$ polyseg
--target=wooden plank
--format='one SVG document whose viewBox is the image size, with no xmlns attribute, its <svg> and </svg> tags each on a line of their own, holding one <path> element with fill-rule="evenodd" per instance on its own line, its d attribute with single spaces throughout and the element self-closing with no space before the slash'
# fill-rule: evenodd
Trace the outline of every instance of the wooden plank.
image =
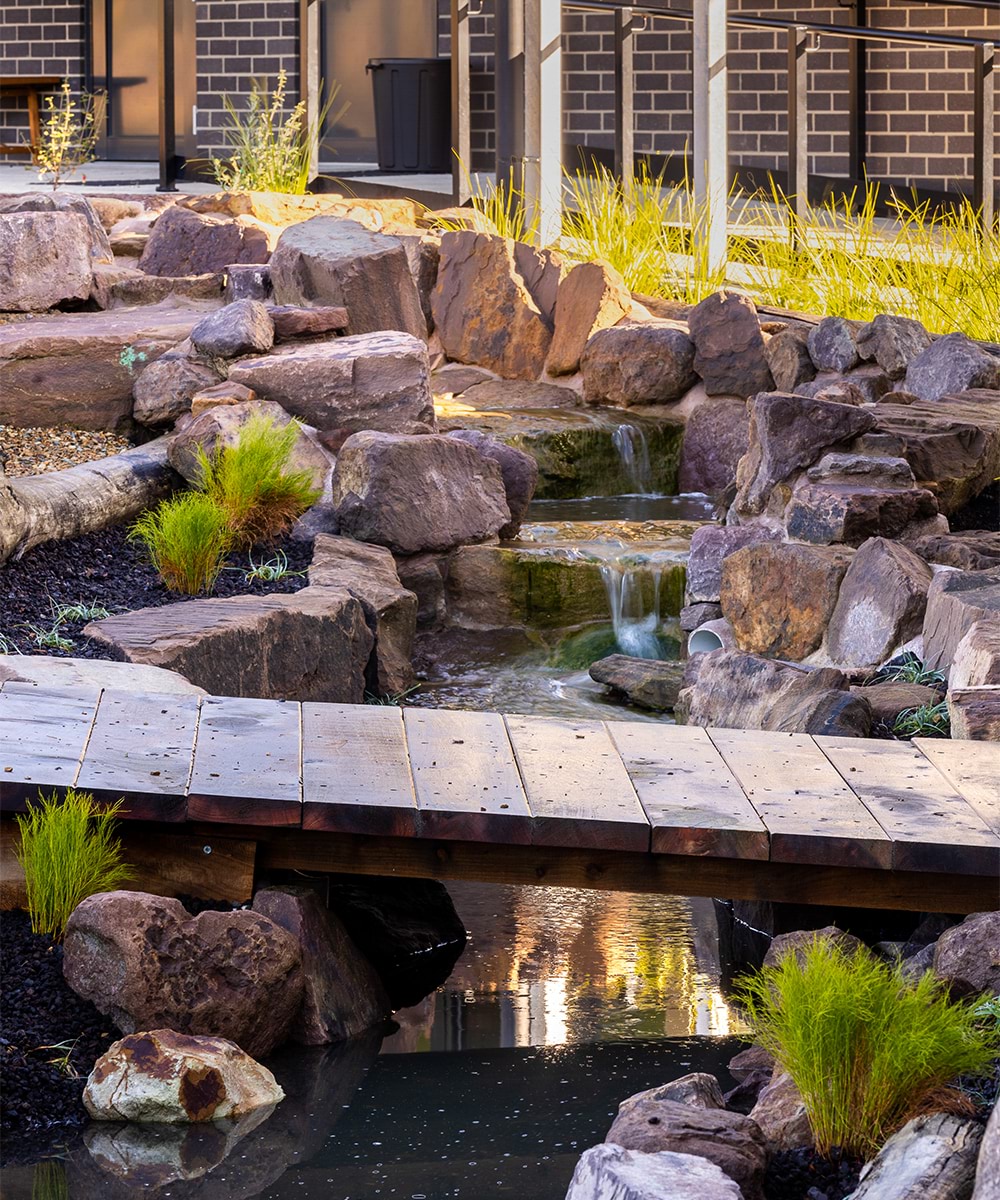
<svg viewBox="0 0 1000 1200">
<path fill-rule="evenodd" d="M 822 865 L 888 868 L 892 865 L 892 841 L 845 782 L 809 735 L 712 728 L 708 731 L 770 833 L 771 861 Z"/>
<path fill-rule="evenodd" d="M 914 739 L 913 743 L 934 765 L 973 808 L 984 822 L 995 834 L 1000 834 L 1000 743 L 980 741 L 927 738 Z"/>
<path fill-rule="evenodd" d="M 185 819 L 187 786 L 191 770 L 200 699 L 198 695 L 152 695 L 104 690 L 77 779 L 77 787 L 111 803 L 119 798 L 125 799 L 123 817 L 178 822 Z"/>
<path fill-rule="evenodd" d="M 536 845 L 588 847 L 638 851 L 648 850 L 650 843 L 650 825 L 619 754 L 602 721 L 571 721 L 541 717 L 509 716 L 505 718 L 532 815 L 532 842 Z"/>
<path fill-rule="evenodd" d="M 651 847 L 654 852 L 768 860 L 769 840 L 765 826 L 704 729 L 697 727 L 628 722 L 607 722 L 607 730 L 618 749 L 652 829 Z"/>
<path fill-rule="evenodd" d="M 303 828 L 412 837 L 416 831 L 416 804 L 405 739 L 402 711 L 396 706 L 303 703 L 302 708 Z"/>
<path fill-rule="evenodd" d="M 91 731 L 101 692 L 99 687 L 44 689 L 29 683 L 6 682 L 0 690 L 0 808 L 7 810 L 23 809 L 27 801 L 36 799 L 41 791 L 53 788 L 66 788 L 74 786 L 81 758 Z"/>
<path fill-rule="evenodd" d="M 859 796 L 893 841 L 892 863 L 895 869 L 949 871 L 1000 877 L 1000 839 L 919 750 L 904 742 L 821 736 L 814 739 L 855 793 Z"/>
<path fill-rule="evenodd" d="M 996 882 L 983 877 L 808 865 L 736 859 L 708 858 L 553 847 L 530 847 L 425 839 L 383 839 L 315 832 L 305 836 L 290 830 L 260 830 L 256 860 L 261 870 L 285 869 L 541 885 L 613 891 L 727 897 L 788 903 L 964 913 L 996 908 Z"/>
<path fill-rule="evenodd" d="M 301 825 L 300 732 L 300 708 L 297 703 L 260 699 L 205 697 L 202 701 L 188 800 L 188 819 L 231 823 L 242 822 L 263 825 Z"/>
<path fill-rule="evenodd" d="M 418 809 L 417 830 L 418 836 L 522 844 L 530 842 L 531 830 L 529 807 L 501 715 L 440 709 L 404 709 L 404 725 Z"/>
</svg>

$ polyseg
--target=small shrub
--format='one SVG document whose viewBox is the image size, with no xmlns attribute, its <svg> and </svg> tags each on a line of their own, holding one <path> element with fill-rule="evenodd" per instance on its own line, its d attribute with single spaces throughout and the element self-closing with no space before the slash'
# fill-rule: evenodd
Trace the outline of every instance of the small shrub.
<svg viewBox="0 0 1000 1200">
<path fill-rule="evenodd" d="M 791 1076 L 802 1096 L 819 1151 L 828 1155 L 835 1147 L 869 1158 L 902 1123 L 934 1094 L 950 1087 L 959 1076 L 979 1077 L 990 1072 L 993 1059 L 1000 1051 L 1000 1034 L 983 1026 L 976 1014 L 976 1003 L 952 1003 L 940 982 L 929 971 L 915 984 L 906 983 L 898 967 L 889 967 L 865 951 L 853 955 L 823 939 L 817 939 L 797 957 L 793 951 L 779 963 L 741 981 L 738 992 L 757 1040 Z"/>
<path fill-rule="evenodd" d="M 94 893 L 113 890 L 130 877 L 130 869 L 122 862 L 120 842 L 112 836 L 114 820 L 124 801 L 103 810 L 98 809 L 92 795 L 69 789 L 61 802 L 55 793 L 48 797 L 40 796 L 38 805 L 29 805 L 27 814 L 16 818 L 21 838 L 16 854 L 25 874 L 28 909 L 33 931 L 61 940 L 69 917 L 78 903 Z"/>
<path fill-rule="evenodd" d="M 210 590 L 216 581 L 233 541 L 228 514 L 214 499 L 199 492 L 185 492 L 142 514 L 129 531 L 129 540 L 143 542 L 151 560 L 169 590 L 191 595 Z"/>
<path fill-rule="evenodd" d="M 946 685 L 946 677 L 943 671 L 929 669 L 916 655 L 909 652 L 899 658 L 881 667 L 866 680 L 866 685 L 888 682 L 903 682 L 924 685 L 943 689 Z"/>
<path fill-rule="evenodd" d="M 44 101 L 44 112 L 39 141 L 34 157 L 36 169 L 41 180 L 49 179 L 54 191 L 64 178 L 71 175 L 81 166 L 95 159 L 97 144 L 102 134 L 106 113 L 107 98 L 105 93 L 83 94 L 78 100 L 72 97 L 69 79 L 63 79 L 57 99 L 48 95 Z"/>
<path fill-rule="evenodd" d="M 949 713 L 946 700 L 935 704 L 927 704 L 905 710 L 898 714 L 892 728 L 894 736 L 904 739 L 916 737 L 950 737 L 951 730 Z"/>
<path fill-rule="evenodd" d="M 272 539 L 287 530 L 293 521 L 319 497 L 309 470 L 288 470 L 288 461 L 299 434 L 299 425 L 294 421 L 279 429 L 269 418 L 257 415 L 242 426 L 235 446 L 220 446 L 211 457 L 199 447 L 200 490 L 225 513 L 234 540 L 245 547 Z"/>
<path fill-rule="evenodd" d="M 287 578 L 306 575 L 307 572 L 300 570 L 296 571 L 289 568 L 287 555 L 282 551 L 278 551 L 274 556 L 264 561 L 257 563 L 249 555 L 249 568 L 244 573 L 244 578 L 246 583 L 261 582 L 276 582 Z"/>
</svg>

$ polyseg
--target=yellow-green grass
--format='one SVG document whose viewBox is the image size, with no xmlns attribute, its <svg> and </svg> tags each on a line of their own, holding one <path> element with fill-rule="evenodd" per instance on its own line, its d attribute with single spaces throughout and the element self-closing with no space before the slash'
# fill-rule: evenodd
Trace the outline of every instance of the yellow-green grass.
<svg viewBox="0 0 1000 1200">
<path fill-rule="evenodd" d="M 143 543 L 153 565 L 169 590 L 191 595 L 209 591 L 213 586 L 233 545 L 233 535 L 228 511 L 212 497 L 196 491 L 190 491 L 166 500 L 141 515 L 129 530 L 129 539 Z"/>
</svg>

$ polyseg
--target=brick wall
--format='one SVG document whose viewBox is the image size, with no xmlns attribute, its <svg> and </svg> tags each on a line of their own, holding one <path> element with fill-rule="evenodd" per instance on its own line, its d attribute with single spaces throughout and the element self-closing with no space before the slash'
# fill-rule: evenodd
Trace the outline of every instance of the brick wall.
<svg viewBox="0 0 1000 1200">
<path fill-rule="evenodd" d="M 75 89 L 79 88 L 83 67 L 82 55 L 83 35 L 83 5 L 77 0 L 4 0 L 0 7 L 0 75 L 56 75 L 69 78 Z M 0 103 L 0 142 L 14 144 L 28 140 L 28 114 L 26 97 L 4 97 Z M 28 162 L 27 155 L 6 156 L 9 161 Z"/>
</svg>

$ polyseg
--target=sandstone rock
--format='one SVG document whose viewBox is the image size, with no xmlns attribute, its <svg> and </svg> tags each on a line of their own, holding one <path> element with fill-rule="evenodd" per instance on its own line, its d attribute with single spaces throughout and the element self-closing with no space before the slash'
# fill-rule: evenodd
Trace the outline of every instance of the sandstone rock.
<svg viewBox="0 0 1000 1200">
<path fill-rule="evenodd" d="M 854 406 L 778 393 L 763 393 L 754 397 L 750 405 L 749 448 L 739 465 L 737 480 L 739 489 L 735 502 L 737 511 L 755 515 L 763 511 L 774 487 L 796 470 L 807 467 L 817 460 L 824 450 L 846 442 L 875 426 L 875 418 L 868 412 Z"/>
<path fill-rule="evenodd" d="M 937 501 L 928 490 L 916 487 L 868 486 L 863 479 L 811 483 L 808 475 L 796 483 L 784 513 L 785 528 L 789 538 L 824 545 L 839 543 L 855 547 L 872 537 L 891 538 L 899 537 L 915 524 L 933 518 L 937 513 Z"/>
<path fill-rule="evenodd" d="M 762 1089 L 757 1103 L 751 1111 L 750 1119 L 758 1125 L 763 1135 L 770 1153 L 813 1146 L 814 1140 L 802 1097 L 790 1075 L 776 1067 L 773 1079 Z"/>
<path fill-rule="evenodd" d="M 409 556 L 396 556 L 396 562 L 402 584 L 417 596 L 417 628 L 425 628 L 439 625 L 445 620 L 447 613 L 445 590 L 445 575 L 448 568 L 447 555 L 420 554 Z"/>
<path fill-rule="evenodd" d="M 569 270 L 559 252 L 548 248 L 539 248 L 516 240 L 513 247 L 516 268 L 550 331 L 554 331 L 558 293 L 564 276 Z M 629 297 L 626 306 L 631 310 L 631 298 Z"/>
<path fill-rule="evenodd" d="M 860 330 L 857 339 L 858 352 L 863 360 L 873 360 L 893 379 L 902 379 L 910 362 L 931 344 L 930 336 L 919 322 L 907 318 L 885 314 L 880 314 Z"/>
<path fill-rule="evenodd" d="M 203 318 L 191 332 L 191 340 L 197 352 L 208 357 L 226 359 L 269 350 L 274 343 L 275 331 L 268 309 L 259 300 L 240 299 Z"/>
<path fill-rule="evenodd" d="M 847 692 L 847 680 L 841 672 L 830 668 L 811 670 L 734 651 L 719 650 L 690 659 L 693 679 L 686 678 L 675 708 L 677 722 L 709 727 L 759 729 L 770 731 L 820 733 L 842 736 L 868 736 L 872 716 L 866 703 Z"/>
<path fill-rule="evenodd" d="M 663 404 L 678 400 L 697 380 L 693 369 L 694 349 L 688 335 L 666 320 L 623 324 L 596 332 L 588 342 L 580 360 L 585 402 L 592 405 L 607 404 L 623 407 L 646 404 Z"/>
<path fill-rule="evenodd" d="M 56 214 L 72 213 L 82 218 L 86 225 L 86 241 L 92 265 L 111 263 L 113 259 L 113 252 L 105 225 L 97 209 L 101 198 L 55 192 L 9 196 L 0 198 L 0 215 L 37 213 Z"/>
<path fill-rule="evenodd" d="M 41 312 L 67 300 L 86 300 L 91 294 L 93 271 L 86 220 L 80 214 L 68 211 L 0 214 L 0 311 Z"/>
<path fill-rule="evenodd" d="M 954 689 L 975 688 L 985 686 L 1000 685 L 1000 615 L 978 621 L 971 626 L 957 646 L 949 674 L 949 686 Z"/>
<path fill-rule="evenodd" d="M 844 932 L 833 924 L 819 929 L 796 931 L 777 935 L 772 941 L 762 962 L 765 967 L 777 966 L 786 956 L 793 955 L 800 965 L 804 960 L 804 952 L 818 941 L 831 943 L 847 954 L 855 954 L 865 949 L 864 943 L 852 935 Z"/>
<path fill-rule="evenodd" d="M 810 382 L 815 376 L 816 368 L 810 355 L 808 344 L 809 331 L 801 327 L 789 327 L 769 338 L 765 345 L 765 354 L 775 387 L 779 391 L 795 392 L 802 384 Z"/>
<path fill-rule="evenodd" d="M 559 285 L 555 311 L 555 332 L 546 363 L 547 372 L 554 375 L 571 374 L 579 369 L 581 357 L 589 339 L 596 332 L 613 326 L 630 314 L 632 305 L 629 292 L 620 275 L 607 262 L 595 261 L 579 264 L 570 270 Z"/>
<path fill-rule="evenodd" d="M 669 662 L 637 658 L 622 654 L 613 654 L 592 664 L 589 669 L 590 677 L 639 707 L 657 711 L 672 711 L 682 683 L 684 664 L 680 662 Z"/>
<path fill-rule="evenodd" d="M 872 365 L 865 365 L 848 372 L 845 378 L 846 384 L 860 394 L 862 403 L 869 404 L 876 403 L 891 392 L 892 380 L 884 371 Z"/>
<path fill-rule="evenodd" d="M 1000 533 L 983 530 L 975 530 L 941 534 L 924 534 L 906 542 L 921 557 L 931 563 L 957 567 L 964 571 L 983 570 L 1000 566 Z"/>
<path fill-rule="evenodd" d="M 834 610 L 839 587 L 852 558 L 852 552 L 839 547 L 823 547 L 784 543 L 762 543 L 747 546 L 728 556 L 723 563 L 720 599 L 724 615 L 731 623 L 739 648 L 749 653 L 800 660 L 819 647 Z"/>
<path fill-rule="evenodd" d="M 291 1038 L 305 1045 L 322 1045 L 352 1037 L 383 1023 L 390 1015 L 388 998 L 376 971 L 354 944 L 339 919 L 324 906 L 316 892 L 307 888 L 285 888 L 271 887 L 256 892 L 252 910 L 261 913 L 293 936 L 301 948 L 304 989 L 301 1007 L 291 1029 Z"/>
<path fill-rule="evenodd" d="M 1000 742 L 1000 685 L 964 689 L 950 688 L 947 694 L 948 711 L 951 725 L 951 736 L 956 739 Z"/>
<path fill-rule="evenodd" d="M 346 308 L 334 306 L 313 307 L 309 308 L 292 305 L 270 306 L 268 313 L 274 328 L 274 340 L 278 343 L 300 337 L 313 337 L 332 332 L 338 332 L 346 330 L 349 320 Z"/>
<path fill-rule="evenodd" d="M 741 526 L 725 526 L 703 525 L 692 534 L 687 566 L 686 594 L 690 602 L 717 602 L 720 597 L 724 561 L 729 555 L 749 546 L 780 541 L 779 532 L 760 525 L 749 524 Z"/>
<path fill-rule="evenodd" d="M 745 1200 L 739 1186 L 713 1163 L 699 1156 L 665 1151 L 651 1154 L 627 1150 L 615 1145 L 606 1144 L 588 1149 L 579 1160 L 565 1200 L 665 1200 Z"/>
<path fill-rule="evenodd" d="M 334 474 L 332 497 L 341 531 L 353 537 L 389 547 L 395 554 L 413 554 L 431 550 L 443 551 L 464 543 L 481 542 L 496 535 L 510 520 L 500 467 L 470 446 L 446 436 L 405 437 L 373 432 L 353 434 L 341 449 Z"/>
<path fill-rule="evenodd" d="M 852 559 L 843 578 L 827 634 L 827 650 L 832 662 L 856 666 L 877 665 L 889 658 L 895 650 L 921 632 L 932 572 L 924 561 L 902 545 L 880 538 L 872 538 L 862 544 Z"/>
<path fill-rule="evenodd" d="M 759 1045 L 753 1044 L 736 1054 L 728 1063 L 728 1072 L 739 1082 L 743 1082 L 753 1074 L 760 1071 L 774 1072 L 775 1060 L 772 1054 Z"/>
<path fill-rule="evenodd" d="M 915 1118 L 890 1137 L 874 1159 L 865 1165 L 851 1200 L 967 1200 L 971 1193 L 976 1172 L 976 1162 L 982 1136 L 982 1127 L 973 1120 L 941 1112 Z"/>
<path fill-rule="evenodd" d="M 928 590 L 927 605 L 923 627 L 923 649 L 925 661 L 930 668 L 948 670 L 954 658 L 958 645 L 975 623 L 984 619 L 995 619 L 1000 613 L 1000 568 L 973 572 L 943 571 L 935 575 Z"/>
<path fill-rule="evenodd" d="M 92 1118 L 101 1121 L 128 1121 L 147 1124 L 202 1122 L 239 1118 L 262 1109 L 270 1110 L 285 1097 L 271 1073 L 231 1041 L 217 1037 L 189 1036 L 166 1028 L 149 1031 L 133 1033 L 113 1044 L 96 1062 L 84 1089 L 83 1103 Z"/>
<path fill-rule="evenodd" d="M 818 370 L 843 373 L 858 365 L 861 358 L 858 349 L 859 324 L 837 316 L 824 317 L 808 334 L 808 348 L 812 361 Z"/>
<path fill-rule="evenodd" d="M 51 656 L 2 654 L 0 658 L 0 682 L 15 682 L 30 683 L 43 688 L 103 688 L 144 693 L 180 695 L 201 695 L 205 692 L 176 672 L 156 667 L 95 659 L 73 658 L 58 658 Z"/>
<path fill-rule="evenodd" d="M 226 268 L 223 298 L 226 304 L 245 299 L 266 302 L 271 295 L 270 267 L 266 264 L 232 264 Z"/>
<path fill-rule="evenodd" d="M 308 575 L 310 586 L 331 587 L 350 593 L 362 606 L 367 624 L 374 638 L 374 649 L 366 674 L 366 686 L 369 693 L 377 697 L 392 696 L 405 692 L 415 681 L 412 659 L 417 613 L 417 598 L 401 584 L 392 555 L 387 549 L 342 537 L 319 534 L 315 537 L 313 558 Z"/>
<path fill-rule="evenodd" d="M 259 264 L 267 262 L 278 239 L 279 229 L 248 216 L 233 218 L 214 213 L 200 214 L 180 204 L 169 208 L 157 219 L 139 263 L 140 269 L 151 275 L 176 277 L 222 271 L 232 264 Z"/>
<path fill-rule="evenodd" d="M 191 409 L 193 395 L 217 385 L 219 378 L 215 371 L 208 367 L 171 351 L 143 368 L 137 377 L 133 389 L 133 418 L 142 424 L 152 426 L 170 423 Z"/>
<path fill-rule="evenodd" d="M 174 435 L 169 444 L 168 458 L 171 465 L 189 484 L 198 484 L 202 474 L 198 454 L 199 448 L 211 459 L 221 448 L 236 446 L 243 428 L 252 420 L 267 419 L 275 429 L 282 429 L 293 421 L 278 404 L 271 401 L 255 400 L 227 405 L 214 405 L 186 424 L 182 430 Z M 311 432 L 299 427 L 299 435 L 288 458 L 287 469 L 293 471 L 306 470 L 311 473 L 313 487 L 322 490 L 330 473 L 334 456 L 326 451 Z"/>
<path fill-rule="evenodd" d="M 112 252 L 116 259 L 127 258 L 139 259 L 149 239 L 149 232 L 122 232 L 109 234 L 109 241 Z"/>
<path fill-rule="evenodd" d="M 426 325 L 404 247 L 398 238 L 371 232 L 355 221 L 326 216 L 317 216 L 283 230 L 270 262 L 272 289 L 278 305 L 318 305 L 346 307 L 349 317 L 347 332 L 352 335 L 387 331 L 399 331 L 421 339 L 426 336 Z"/>
<path fill-rule="evenodd" d="M 1000 390 L 1000 358 L 988 352 L 964 334 L 956 332 L 937 338 L 911 360 L 906 368 L 905 389 L 925 401 L 935 401 L 946 395 L 976 388 Z"/>
<path fill-rule="evenodd" d="M 718 1108 L 695 1107 L 661 1097 L 657 1088 L 624 1101 L 606 1137 L 606 1142 L 646 1153 L 669 1152 L 695 1155 L 714 1163 L 731 1179 L 738 1184 L 745 1200 L 763 1200 L 762 1188 L 767 1159 L 767 1150 L 761 1130 L 747 1117 Z"/>
<path fill-rule="evenodd" d="M 703 1072 L 694 1072 L 667 1083 L 632 1096 L 621 1102 L 618 1111 L 620 1116 L 646 1103 L 661 1101 L 675 1102 L 699 1109 L 725 1109 L 725 1104 L 717 1078 L 713 1075 Z"/>
<path fill-rule="evenodd" d="M 98 266 L 95 270 L 95 293 L 102 306 L 108 308 L 147 306 L 174 300 L 205 300 L 218 301 L 223 292 L 224 274 L 219 271 L 179 277 L 148 275 L 138 270 L 126 272 L 120 270 L 103 284 L 101 272 L 111 269 Z"/>
<path fill-rule="evenodd" d="M 308 587 L 295 593 L 186 601 L 159 608 L 140 609 L 86 625 L 85 635 L 113 648 L 120 659 L 172 669 L 213 695 L 358 703 L 364 700 L 365 674 L 373 643 L 360 602 L 344 592 L 326 587 Z"/>
<path fill-rule="evenodd" d="M 683 606 L 679 615 L 680 628 L 684 632 L 691 632 L 708 623 L 719 620 L 722 616 L 721 606 L 716 603 L 704 602 L 697 602 Z"/>
<path fill-rule="evenodd" d="M 704 382 L 708 395 L 732 395 L 748 398 L 756 393 L 768 391 L 774 386 L 765 352 L 764 341 L 754 304 L 747 296 L 733 292 L 717 292 L 700 302 L 689 314 L 688 321 L 691 339 L 695 347 L 694 369 Z"/>
<path fill-rule="evenodd" d="M 89 203 L 105 231 L 110 234 L 111 230 L 121 221 L 143 217 L 144 210 L 142 203 L 138 201 L 123 200 L 116 197 L 94 196 L 88 196 Z"/>
<path fill-rule="evenodd" d="M 440 236 L 434 232 L 414 233 L 400 233 L 393 227 L 393 231 L 403 245 L 411 275 L 417 290 L 421 310 L 426 327 L 429 332 L 433 330 L 432 296 L 437 282 L 440 260 Z"/>
<path fill-rule="evenodd" d="M 992 996 L 1000 993 L 1000 912 L 971 914 L 962 923 L 943 932 L 934 945 L 933 968 L 936 975 L 948 984 L 953 994 L 960 996 L 987 993 Z"/>
<path fill-rule="evenodd" d="M 323 215 L 351 219 L 374 231 L 380 230 L 388 223 L 415 224 L 423 208 L 417 203 L 405 198 L 371 199 L 332 193 L 296 195 L 269 191 L 222 192 L 182 197 L 177 203 L 196 212 L 221 214 L 232 217 L 247 216 L 278 226 L 297 225 L 316 215 Z"/>
<path fill-rule="evenodd" d="M 257 399 L 256 394 L 252 389 L 227 379 L 212 386 L 201 388 L 191 396 L 190 407 L 192 418 L 197 418 L 210 409 L 220 405 L 228 406 L 252 402 Z"/>
<path fill-rule="evenodd" d="M 476 430 L 456 430 L 447 435 L 473 446 L 485 457 L 497 463 L 500 469 L 507 503 L 511 516 L 510 521 L 499 530 L 499 537 L 503 540 L 508 540 L 516 537 L 535 491 L 538 480 L 538 464 L 533 456 Z"/>
<path fill-rule="evenodd" d="M 167 305 L 139 310 L 65 314 L 0 325 L 0 424 L 27 427 L 51 425 L 113 431 L 128 427 L 131 418 L 133 387 L 141 370 L 187 336 L 202 314 L 202 309 Z"/>
<path fill-rule="evenodd" d="M 283 408 L 319 429 L 356 431 L 371 429 L 401 433 L 422 433 L 435 429 L 426 346 L 406 332 L 365 333 L 318 343 L 289 346 L 264 357 L 243 359 L 230 368 L 229 379 L 252 388 L 261 397 L 278 402 Z"/>
<path fill-rule="evenodd" d="M 748 450 L 749 414 L 744 400 L 719 397 L 699 404 L 689 416 L 685 425 L 677 488 L 681 492 L 699 492 L 715 495 L 724 491 L 735 482 L 739 461 Z"/>
<path fill-rule="evenodd" d="M 442 238 L 438 280 L 432 299 L 433 324 L 448 358 L 489 369 L 506 378 L 536 379 L 543 370 L 552 339 L 552 331 L 515 260 L 515 242 L 470 231 L 446 232 Z"/>
<path fill-rule="evenodd" d="M 900 682 L 887 682 L 864 686 L 852 686 L 851 692 L 868 703 L 871 709 L 873 728 L 890 731 L 901 713 L 927 705 L 935 705 L 941 701 L 941 694 L 930 686 Z"/>
<path fill-rule="evenodd" d="M 193 919 L 177 900 L 137 892 L 117 891 L 93 895 L 79 904 L 67 923 L 63 952 L 63 973 L 70 987 L 106 1015 L 126 1034 L 149 1029 L 172 1029 L 180 1033 L 230 1039 L 250 1056 L 263 1057 L 283 1042 L 298 1011 L 303 993 L 301 954 L 296 940 L 269 919 L 257 913 L 205 911 Z"/>
<path fill-rule="evenodd" d="M 977 1162 L 974 1188 L 971 1200 L 990 1200 L 1000 1193 L 1000 1105 L 995 1105 L 985 1128 Z"/>
</svg>

